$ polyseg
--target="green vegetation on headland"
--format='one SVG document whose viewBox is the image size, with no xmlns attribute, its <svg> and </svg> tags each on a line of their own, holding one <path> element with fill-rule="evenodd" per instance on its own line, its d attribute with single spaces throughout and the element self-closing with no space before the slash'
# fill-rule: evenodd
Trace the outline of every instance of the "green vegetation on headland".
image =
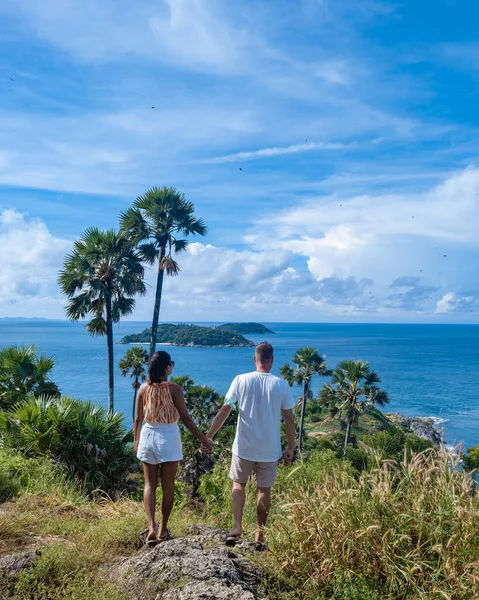
<svg viewBox="0 0 479 600">
<path fill-rule="evenodd" d="M 253 347 L 255 344 L 238 333 L 232 330 L 193 325 L 181 324 L 176 325 L 170 324 L 163 324 L 158 326 L 156 341 L 157 344 L 165 343 L 177 346 L 190 346 L 194 347 L 198 346 L 215 347 Z M 151 338 L 151 329 L 147 328 L 140 333 L 128 335 L 122 338 L 119 343 L 127 344 L 132 343 L 149 343 Z"/>
<path fill-rule="evenodd" d="M 252 322 L 246 322 L 242 323 L 228 323 L 217 326 L 216 329 L 224 330 L 228 330 L 235 331 L 243 335 L 252 335 L 273 334 L 275 333 L 265 326 L 261 324 Z"/>
<path fill-rule="evenodd" d="M 290 468 L 280 464 L 267 533 L 270 552 L 251 557 L 263 568 L 262 592 L 248 597 L 272 600 L 420 600 L 431 597 L 470 600 L 476 592 L 479 573 L 479 496 L 473 470 L 479 467 L 479 447 L 470 448 L 459 468 L 459 459 L 413 434 L 405 425 L 408 420 L 385 416 L 375 407 L 379 377 L 362 361 L 344 361 L 330 373 L 322 355 L 302 349 L 296 353 L 293 372 L 284 369 L 305 392 L 295 411 L 304 415 L 304 448 L 300 459 Z M 0 582 L 0 599 L 93 600 L 140 598 L 179 598 L 179 592 L 167 592 L 168 584 L 158 590 L 158 579 L 139 577 L 133 596 L 120 584 L 116 570 L 126 557 L 135 556 L 138 561 L 155 559 L 157 552 L 138 554 L 140 533 L 146 521 L 141 499 L 143 480 L 131 448 L 131 433 L 124 429 L 121 415 L 109 413 L 87 402 L 59 397 L 55 388 L 47 398 L 38 396 L 45 383 L 50 386 L 48 363 L 41 373 L 31 367 L 39 360 L 28 352 L 0 354 L 0 468 Z M 179 477 L 172 530 L 175 537 L 187 536 L 187 526 L 196 523 L 227 528 L 231 523 L 231 486 L 228 470 L 235 415 L 217 437 L 214 457 L 202 458 L 190 433 L 181 428 L 185 458 Z M 184 387 L 187 407 L 200 428 L 206 429 L 224 398 L 209 386 L 199 386 L 184 375 L 174 379 Z M 135 383 L 143 378 L 141 365 L 147 354 L 135 352 L 124 365 L 125 375 L 130 374 Z M 245 536 L 251 539 L 255 525 L 255 497 L 249 492 L 245 512 Z M 24 566 L 13 572 L 5 571 L 8 555 L 26 551 Z M 188 543 L 191 548 L 232 561 L 227 552 L 217 553 L 210 543 Z M 184 574 L 180 556 L 175 587 L 186 587 L 191 573 Z M 13 383 L 24 371 L 29 373 L 20 394 Z M 324 387 L 317 389 L 317 383 L 331 376 Z M 239 548 L 236 564 L 244 565 Z"/>
</svg>

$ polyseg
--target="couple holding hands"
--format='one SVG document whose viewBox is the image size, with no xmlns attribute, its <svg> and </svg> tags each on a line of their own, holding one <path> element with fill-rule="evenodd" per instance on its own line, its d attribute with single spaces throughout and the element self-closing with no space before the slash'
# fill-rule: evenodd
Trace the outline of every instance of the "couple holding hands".
<svg viewBox="0 0 479 600">
<path fill-rule="evenodd" d="M 255 472 L 258 492 L 256 542 L 264 545 L 264 529 L 270 508 L 271 488 L 275 479 L 279 461 L 282 456 L 286 465 L 293 461 L 295 441 L 294 403 L 290 387 L 286 382 L 271 373 L 274 359 L 273 347 L 266 341 L 256 347 L 254 358 L 256 371 L 236 376 L 225 397 L 225 402 L 214 419 L 207 434 L 201 432 L 189 414 L 186 406 L 182 386 L 167 381 L 175 365 L 168 353 L 163 351 L 154 353 L 150 361 L 147 380 L 139 389 L 136 404 L 136 418 L 134 424 L 134 445 L 138 458 L 143 464 L 145 481 L 144 494 L 144 504 L 148 520 L 147 544 L 152 545 L 170 538 L 168 523 L 174 500 L 174 484 L 179 462 L 183 458 L 180 431 L 177 423 L 179 419 L 198 439 L 205 454 L 212 452 L 214 446 L 213 439 L 233 410 L 237 408 L 238 416 L 236 434 L 232 450 L 230 477 L 233 482 L 233 526 L 226 539 L 227 545 L 234 545 L 241 536 L 246 483 L 251 474 Z M 161 526 L 158 532 L 155 520 L 156 490 L 160 479 L 162 489 Z M 288 447 L 282 453 L 280 427 L 282 415 L 285 421 Z"/>
</svg>

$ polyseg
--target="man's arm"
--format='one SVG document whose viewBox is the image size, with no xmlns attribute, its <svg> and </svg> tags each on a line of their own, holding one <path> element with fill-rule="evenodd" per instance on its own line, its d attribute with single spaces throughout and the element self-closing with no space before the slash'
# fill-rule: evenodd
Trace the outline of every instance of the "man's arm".
<svg viewBox="0 0 479 600">
<path fill-rule="evenodd" d="M 201 432 L 188 412 L 185 402 L 183 389 L 177 384 L 171 385 L 172 399 L 178 411 L 180 418 L 184 425 L 201 443 L 210 453 L 213 449 L 213 444 L 211 440 L 207 438 L 207 436 Z"/>
<path fill-rule="evenodd" d="M 282 410 L 283 418 L 284 418 L 287 437 L 288 445 L 283 454 L 285 464 L 290 464 L 294 458 L 295 440 L 296 435 L 295 424 L 293 409 Z"/>
<path fill-rule="evenodd" d="M 225 422 L 231 413 L 232 409 L 228 404 L 224 404 L 220 409 L 214 419 L 207 434 L 208 438 L 212 439 L 217 432 L 218 432 Z"/>
</svg>

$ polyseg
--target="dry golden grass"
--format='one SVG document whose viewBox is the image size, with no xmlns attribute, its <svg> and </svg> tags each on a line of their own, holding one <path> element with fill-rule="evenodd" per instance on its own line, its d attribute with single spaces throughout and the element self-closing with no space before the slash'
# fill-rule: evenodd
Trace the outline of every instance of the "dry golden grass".
<svg viewBox="0 0 479 600">
<path fill-rule="evenodd" d="M 273 559 L 281 560 L 283 573 L 303 586 L 304 593 L 332 590 L 338 577 L 347 582 L 364 582 L 369 594 L 366 598 L 445 598 L 451 600 L 471 600 L 479 587 L 479 499 L 470 476 L 458 470 L 453 458 L 444 451 L 438 454 L 428 451 L 400 462 L 376 460 L 375 467 L 356 478 L 341 466 L 322 468 L 318 462 L 314 473 L 306 464 L 290 474 L 291 485 L 288 491 L 282 493 L 282 503 L 270 531 Z"/>
</svg>

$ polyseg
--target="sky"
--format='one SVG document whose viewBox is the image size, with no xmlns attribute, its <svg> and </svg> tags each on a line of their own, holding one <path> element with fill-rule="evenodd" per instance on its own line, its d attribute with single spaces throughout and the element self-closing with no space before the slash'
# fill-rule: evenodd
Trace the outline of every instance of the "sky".
<svg viewBox="0 0 479 600">
<path fill-rule="evenodd" d="M 210 229 L 205 237 L 192 237 L 188 252 L 178 257 L 182 274 L 165 282 L 161 320 L 216 321 L 231 320 L 337 322 L 479 323 L 479 3 L 475 0 L 140 0 L 2 0 L 0 7 L 0 317 L 64 318 L 64 302 L 57 283 L 58 272 L 74 240 L 88 227 L 118 228 L 118 214 L 152 186 L 172 185 L 187 195 Z M 132 320 L 148 320 L 152 312 L 155 272 L 147 273 L 149 294 L 139 299 Z"/>
</svg>

